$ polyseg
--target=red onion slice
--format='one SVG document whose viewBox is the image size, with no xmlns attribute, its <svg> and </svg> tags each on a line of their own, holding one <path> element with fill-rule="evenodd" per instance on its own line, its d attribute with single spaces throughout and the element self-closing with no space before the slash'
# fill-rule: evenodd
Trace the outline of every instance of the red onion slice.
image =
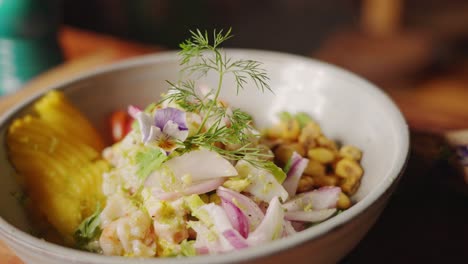
<svg viewBox="0 0 468 264">
<path fill-rule="evenodd" d="M 282 208 L 278 197 L 276 195 L 270 203 L 264 218 L 262 222 L 255 231 L 250 233 L 246 242 L 250 245 L 256 245 L 273 240 L 281 237 L 283 233 L 284 212 Z"/>
<path fill-rule="evenodd" d="M 189 221 L 188 224 L 197 234 L 194 246 L 197 251 L 201 254 L 214 253 L 222 252 L 222 248 L 219 239 L 213 239 L 213 232 L 205 225 L 200 221 Z"/>
<path fill-rule="evenodd" d="M 302 211 L 306 208 L 309 207 L 314 210 L 318 210 L 325 209 L 335 208 L 341 191 L 340 187 L 330 187 L 326 186 L 319 189 L 304 193 L 299 194 L 291 200 L 283 204 L 283 208 L 284 208 L 288 211 Z"/>
<path fill-rule="evenodd" d="M 291 157 L 291 167 L 288 172 L 286 180 L 282 184 L 285 189 L 288 193 L 290 198 L 294 196 L 296 193 L 299 181 L 304 171 L 308 164 L 309 160 L 305 158 L 303 158 L 296 152 L 294 152 Z"/>
<path fill-rule="evenodd" d="M 252 200 L 248 197 L 242 194 L 226 188 L 220 186 L 217 190 L 217 194 L 220 198 L 231 202 L 235 204 L 244 214 L 247 218 L 249 223 L 249 231 L 251 232 L 255 230 L 264 218 L 264 214 L 258 205 Z"/>
<path fill-rule="evenodd" d="M 172 201 L 170 200 L 175 200 L 183 196 L 186 196 L 194 194 L 201 194 L 209 192 L 215 190 L 225 182 L 225 178 L 215 178 L 217 179 L 208 180 L 196 183 L 192 185 L 181 191 L 175 192 L 163 192 L 159 190 L 153 191 L 153 196 L 158 199 L 163 200 Z"/>
<path fill-rule="evenodd" d="M 247 238 L 249 231 L 249 222 L 247 218 L 243 212 L 236 205 L 230 201 L 224 198 L 221 198 L 222 203 L 221 204 L 225 211 L 234 229 L 238 231 L 242 237 Z"/>
<path fill-rule="evenodd" d="M 285 219 L 292 221 L 312 222 L 313 223 L 320 222 L 325 220 L 332 216 L 336 211 L 336 209 L 322 209 L 324 210 L 306 211 L 300 211 L 286 212 L 285 215 Z"/>
<path fill-rule="evenodd" d="M 226 240 L 228 240 L 232 247 L 234 247 L 234 249 L 239 249 L 246 248 L 249 246 L 246 241 L 236 230 L 232 229 L 231 229 L 223 232 L 222 234 Z"/>
<path fill-rule="evenodd" d="M 208 247 L 202 247 L 204 246 L 198 247 L 195 246 L 195 249 L 198 255 L 204 255 L 209 254 L 210 251 L 209 251 Z"/>
<path fill-rule="evenodd" d="M 298 232 L 305 230 L 307 227 L 305 223 L 303 222 L 294 221 L 290 221 L 291 224 L 295 231 Z"/>
<path fill-rule="evenodd" d="M 297 233 L 291 222 L 287 220 L 284 220 L 283 227 L 283 232 L 282 237 L 286 237 L 294 234 Z"/>
</svg>

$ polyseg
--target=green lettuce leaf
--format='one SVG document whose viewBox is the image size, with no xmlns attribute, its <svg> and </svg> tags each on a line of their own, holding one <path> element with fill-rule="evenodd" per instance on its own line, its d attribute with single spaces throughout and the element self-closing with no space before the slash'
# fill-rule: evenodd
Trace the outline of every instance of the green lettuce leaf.
<svg viewBox="0 0 468 264">
<path fill-rule="evenodd" d="M 141 180 L 145 180 L 149 175 L 151 173 L 156 170 L 160 168 L 162 164 L 167 158 L 164 152 L 159 148 L 145 148 L 144 150 L 137 153 L 135 159 L 138 167 L 136 173 Z"/>
<path fill-rule="evenodd" d="M 100 228 L 100 220 L 99 216 L 102 211 L 100 204 L 98 202 L 95 212 L 91 215 L 83 220 L 76 230 L 74 236 L 76 244 L 79 248 L 91 250 L 87 248 L 87 247 L 90 242 L 98 238 L 102 231 Z"/>
</svg>

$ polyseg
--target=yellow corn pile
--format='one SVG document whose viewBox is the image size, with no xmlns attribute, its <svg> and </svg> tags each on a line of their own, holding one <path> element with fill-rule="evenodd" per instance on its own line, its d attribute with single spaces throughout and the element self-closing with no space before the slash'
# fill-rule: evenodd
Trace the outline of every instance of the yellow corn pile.
<svg viewBox="0 0 468 264">
<path fill-rule="evenodd" d="M 47 94 L 34 105 L 35 113 L 16 119 L 9 128 L 7 139 L 10 160 L 16 169 L 28 197 L 27 209 L 32 210 L 31 214 L 47 221 L 60 234 L 66 244 L 73 244 L 73 233 L 82 220 L 94 212 L 98 201 L 103 207 L 104 197 L 101 191 L 102 173 L 108 170 L 108 164 L 101 158 L 100 154 L 103 148 L 103 143 L 97 132 L 86 118 L 67 100 L 61 92 L 53 91 Z"/>
</svg>

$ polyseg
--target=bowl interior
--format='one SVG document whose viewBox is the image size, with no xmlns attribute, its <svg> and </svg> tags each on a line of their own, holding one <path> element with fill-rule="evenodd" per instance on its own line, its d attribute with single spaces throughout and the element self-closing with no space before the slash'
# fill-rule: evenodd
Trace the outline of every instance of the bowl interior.
<svg viewBox="0 0 468 264">
<path fill-rule="evenodd" d="M 372 85 L 353 75 L 329 65 L 312 60 L 294 56 L 269 52 L 230 50 L 229 55 L 234 57 L 252 59 L 262 61 L 269 74 L 272 93 L 267 91 L 263 93 L 250 84 L 236 96 L 236 89 L 231 76 L 225 79 L 221 97 L 235 107 L 239 107 L 253 115 L 256 124 L 261 128 L 276 121 L 278 111 L 307 112 L 320 123 L 326 135 L 343 143 L 357 145 L 364 153 L 362 162 L 365 172 L 359 191 L 352 198 L 358 202 L 367 198 L 378 189 L 380 193 L 397 177 L 404 163 L 408 149 L 408 133 L 405 123 L 398 110 L 386 96 Z M 176 53 L 167 53 L 130 61 L 98 72 L 56 87 L 64 90 L 67 95 L 85 114 L 103 134 L 107 131 L 106 119 L 113 110 L 126 108 L 128 104 L 143 106 L 158 99 L 160 94 L 168 88 L 167 80 L 176 81 L 179 77 Z M 11 120 L 29 111 L 28 107 L 36 98 L 32 98 L 4 116 L 0 128 L 0 138 L 1 142 L 0 155 L 0 216 L 9 223 L 26 232 L 30 232 L 25 215 L 18 201 L 19 188 L 14 176 L 14 171 L 8 161 L 5 146 L 5 133 Z M 210 74 L 198 82 L 215 88 L 217 82 L 216 75 Z M 326 222 L 320 225 L 330 224 Z"/>
</svg>

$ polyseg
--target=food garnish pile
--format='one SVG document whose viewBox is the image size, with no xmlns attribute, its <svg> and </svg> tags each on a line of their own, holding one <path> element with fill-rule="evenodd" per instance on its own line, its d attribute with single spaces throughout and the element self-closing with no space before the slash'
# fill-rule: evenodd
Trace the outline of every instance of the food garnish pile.
<svg viewBox="0 0 468 264">
<path fill-rule="evenodd" d="M 235 60 L 227 57 L 219 45 L 231 37 L 230 31 L 214 32 L 212 36 L 197 30 L 181 46 L 180 57 L 185 79 L 168 83 L 169 88 L 160 101 L 143 109 L 130 105 L 127 112 L 117 111 L 111 117 L 114 144 L 104 149 L 99 135 L 86 118 L 59 92 L 50 92 L 34 105 L 34 113 L 16 120 L 10 126 L 7 141 L 10 159 L 17 171 L 27 197 L 26 206 L 45 238 L 78 248 L 108 255 L 139 257 L 169 257 L 224 253 L 262 244 L 291 235 L 334 216 L 352 205 L 350 198 L 357 190 L 363 173 L 360 149 L 350 145 L 339 146 L 323 134 L 318 124 L 305 113 L 280 113 L 280 123 L 262 131 L 256 130 L 251 116 L 218 97 L 222 89 L 236 89 L 239 94 L 249 82 L 263 92 L 270 92 L 267 75 L 260 62 L 249 60 Z M 197 80 L 209 72 L 217 72 L 218 84 L 213 90 L 198 84 Z M 234 76 L 235 83 L 223 83 L 227 75 Z"/>
</svg>

